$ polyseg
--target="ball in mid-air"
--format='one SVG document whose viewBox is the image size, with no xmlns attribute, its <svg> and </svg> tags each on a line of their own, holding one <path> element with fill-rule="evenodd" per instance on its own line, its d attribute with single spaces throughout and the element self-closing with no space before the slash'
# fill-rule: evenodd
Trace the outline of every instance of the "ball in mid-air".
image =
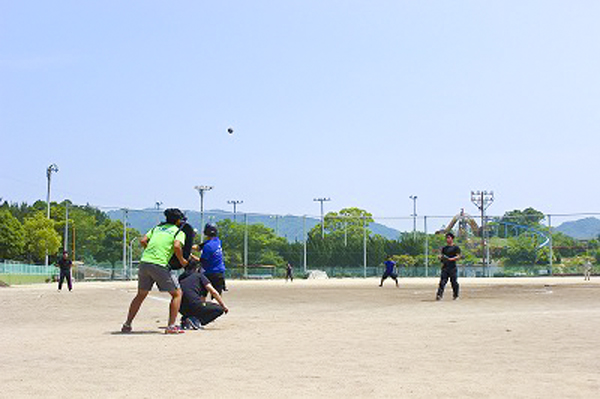
<svg viewBox="0 0 600 399">
<path fill-rule="evenodd" d="M 227 128 L 228 135 L 229 133 L 230 135 L 234 133 L 234 131 L 232 127 L 231 127 Z"/>
</svg>

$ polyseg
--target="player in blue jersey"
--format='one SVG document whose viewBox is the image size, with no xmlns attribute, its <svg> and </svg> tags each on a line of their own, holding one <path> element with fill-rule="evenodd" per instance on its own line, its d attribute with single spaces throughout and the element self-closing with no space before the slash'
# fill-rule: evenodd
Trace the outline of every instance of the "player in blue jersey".
<svg viewBox="0 0 600 399">
<path fill-rule="evenodd" d="M 223 254 L 221 241 L 218 236 L 218 230 L 213 224 L 207 223 L 204 228 L 204 234 L 207 238 L 203 243 L 198 246 L 202 251 L 200 258 L 201 265 L 205 275 L 219 294 L 222 294 L 225 288 L 225 272 L 226 270 L 223 258 Z M 204 289 L 204 296 L 208 295 L 208 291 Z"/>
<path fill-rule="evenodd" d="M 399 287 L 398 276 L 398 275 L 395 271 L 396 262 L 393 261 L 391 255 L 388 255 L 387 259 L 384 264 L 385 264 L 386 269 L 381 279 L 381 281 L 379 287 L 383 287 L 383 283 L 386 278 L 391 277 L 395 282 L 397 287 Z"/>
</svg>

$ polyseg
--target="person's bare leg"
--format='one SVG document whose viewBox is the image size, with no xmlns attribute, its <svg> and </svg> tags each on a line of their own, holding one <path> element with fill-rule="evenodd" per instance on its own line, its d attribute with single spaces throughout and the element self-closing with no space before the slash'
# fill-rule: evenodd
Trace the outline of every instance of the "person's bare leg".
<svg viewBox="0 0 600 399">
<path fill-rule="evenodd" d="M 127 319 L 125 324 L 130 327 L 132 322 L 149 292 L 144 290 L 138 290 L 136 297 L 132 301 L 129 308 Z"/>
<path fill-rule="evenodd" d="M 182 298 L 182 293 L 181 289 L 177 289 L 174 291 L 170 292 L 172 298 L 170 303 L 169 312 L 169 321 L 168 325 L 171 326 L 175 325 L 176 320 L 179 310 Z"/>
</svg>

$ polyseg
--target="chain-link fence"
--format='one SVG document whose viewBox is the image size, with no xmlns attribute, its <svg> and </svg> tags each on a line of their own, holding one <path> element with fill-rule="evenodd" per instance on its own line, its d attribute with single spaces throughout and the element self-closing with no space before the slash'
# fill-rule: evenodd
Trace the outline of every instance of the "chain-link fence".
<svg viewBox="0 0 600 399">
<path fill-rule="evenodd" d="M 305 277 L 311 269 L 325 271 L 329 277 L 368 277 L 382 275 L 385 260 L 389 257 L 396 262 L 399 275 L 403 277 L 430 277 L 439 275 L 440 267 L 439 254 L 445 243 L 445 233 L 454 232 L 456 245 L 461 248 L 462 258 L 459 263 L 459 275 L 469 277 L 580 275 L 589 267 L 593 274 L 599 273 L 600 255 L 600 220 L 597 213 L 549 215 L 531 209 L 509 212 L 501 216 L 483 215 L 471 215 L 462 210 L 455 215 L 435 216 L 379 217 L 354 209 L 337 213 L 331 212 L 324 216 L 235 213 L 221 211 L 199 212 L 187 211 L 188 221 L 197 230 L 196 243 L 202 240 L 202 222 L 216 224 L 222 243 L 228 278 L 284 278 L 287 263 L 293 265 L 295 277 Z M 76 262 L 73 273 L 76 280 L 105 279 L 129 279 L 137 276 L 137 264 L 141 251 L 136 237 L 130 237 L 124 230 L 122 258 L 116 261 L 101 263 L 90 260 Z M 143 234 L 162 220 L 162 210 L 122 210 L 107 212 L 111 218 L 122 220 L 127 227 L 136 229 Z M 38 266 L 12 266 L 5 263 L 0 271 L 1 278 L 18 275 L 31 276 L 30 280 L 46 280 L 57 274 L 57 270 L 52 267 L 42 269 Z"/>
</svg>

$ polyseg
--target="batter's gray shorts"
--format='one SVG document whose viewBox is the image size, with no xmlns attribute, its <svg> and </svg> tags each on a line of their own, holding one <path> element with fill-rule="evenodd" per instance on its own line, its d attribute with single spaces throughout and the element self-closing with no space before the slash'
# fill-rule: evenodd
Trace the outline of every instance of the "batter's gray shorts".
<svg viewBox="0 0 600 399">
<path fill-rule="evenodd" d="M 165 267 L 150 263 L 142 262 L 139 264 L 138 277 L 138 289 L 148 291 L 152 289 L 154 283 L 156 283 L 160 291 L 172 292 L 180 288 L 178 278 Z"/>
</svg>

